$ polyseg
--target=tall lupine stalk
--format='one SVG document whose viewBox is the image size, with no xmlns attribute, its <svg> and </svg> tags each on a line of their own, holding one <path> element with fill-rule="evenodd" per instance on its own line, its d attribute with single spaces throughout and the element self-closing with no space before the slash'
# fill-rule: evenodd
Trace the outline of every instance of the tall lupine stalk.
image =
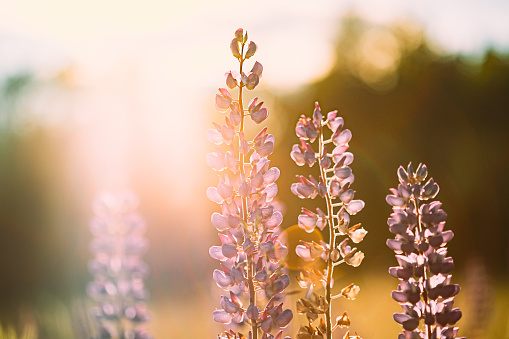
<svg viewBox="0 0 509 339">
<path fill-rule="evenodd" d="M 333 272 L 335 267 L 343 263 L 356 267 L 361 264 L 365 254 L 348 245 L 349 240 L 358 243 L 362 241 L 367 232 L 360 224 L 350 226 L 350 216 L 354 215 L 364 207 L 363 200 L 354 200 L 354 190 L 350 188 L 354 180 L 354 176 L 349 166 L 353 160 L 353 154 L 345 151 L 349 148 L 348 144 L 352 136 L 350 130 L 343 128 L 344 123 L 343 118 L 337 116 L 337 111 L 330 112 L 325 119 L 317 102 L 312 119 L 302 115 L 296 127 L 296 133 L 300 140 L 300 144 L 293 145 L 291 158 L 300 166 L 307 165 L 311 167 L 318 162 L 319 172 L 318 180 L 311 175 L 307 178 L 298 175 L 299 182 L 292 184 L 291 191 L 300 198 L 314 198 L 319 196 L 325 200 L 325 211 L 319 208 L 314 212 L 304 208 L 298 218 L 298 225 L 310 234 L 317 227 L 328 234 L 328 242 L 323 241 L 319 244 L 315 242 L 304 242 L 296 247 L 296 252 L 304 261 L 324 260 L 327 267 L 323 270 L 315 268 L 301 268 L 299 279 L 300 286 L 307 289 L 306 297 L 298 300 L 297 309 L 300 314 L 306 314 L 309 325 L 300 327 L 297 338 L 301 339 L 314 338 L 324 338 L 331 339 L 333 331 L 339 327 L 349 327 L 350 320 L 346 312 L 333 322 L 331 300 L 341 297 L 354 300 L 361 289 L 356 285 L 351 284 L 342 289 L 339 294 L 333 295 Z M 323 296 L 313 293 L 315 284 L 323 285 L 325 292 Z M 325 314 L 325 321 L 321 317 L 319 326 L 315 327 L 311 324 L 321 314 Z M 361 338 L 357 336 L 350 337 L 348 331 L 343 338 Z M 314 149 L 312 144 L 318 140 L 318 149 Z"/>
<path fill-rule="evenodd" d="M 245 61 L 255 54 L 257 47 L 254 42 L 248 42 L 247 34 L 238 28 L 230 45 L 232 53 L 239 63 L 239 72 L 232 71 L 226 72 L 226 84 L 230 90 L 236 90 L 238 95 L 235 99 L 227 88 L 220 88 L 215 100 L 216 108 L 221 112 L 229 113 L 223 125 L 213 123 L 214 128 L 207 131 L 208 139 L 216 145 L 216 152 L 209 153 L 206 158 L 208 164 L 219 173 L 219 182 L 217 187 L 208 187 L 207 194 L 208 198 L 221 206 L 221 213 L 216 212 L 212 214 L 211 221 L 219 232 L 221 246 L 212 246 L 209 251 L 212 257 L 220 261 L 221 269 L 216 269 L 213 273 L 213 278 L 219 287 L 227 291 L 227 295 L 221 297 L 221 309 L 213 312 L 213 319 L 224 324 L 235 323 L 246 323 L 250 324 L 249 339 L 282 338 L 282 328 L 286 327 L 293 317 L 291 310 L 283 310 L 282 292 L 289 284 L 289 277 L 281 271 L 280 259 L 286 255 L 287 249 L 279 241 L 276 232 L 282 221 L 282 214 L 274 209 L 272 202 L 278 190 L 275 182 L 281 173 L 277 167 L 269 167 L 270 162 L 267 158 L 274 150 L 274 137 L 264 128 L 250 141 L 245 135 L 245 127 L 248 117 L 258 125 L 268 117 L 268 110 L 255 98 L 245 107 L 243 99 L 244 89 L 253 90 L 258 84 L 264 67 L 256 61 L 251 70 L 245 73 Z M 246 338 L 240 333 L 236 334 L 231 330 L 221 335 L 222 338 Z M 275 336 L 270 333 L 277 330 Z"/>
<path fill-rule="evenodd" d="M 387 196 L 386 200 L 393 208 L 393 212 L 388 220 L 389 230 L 395 234 L 395 239 L 388 239 L 387 244 L 396 254 L 396 258 L 400 266 L 390 268 L 388 272 L 399 280 L 398 290 L 392 292 L 392 298 L 400 304 L 404 313 L 395 313 L 393 319 L 403 326 L 404 331 L 399 335 L 399 339 L 435 338 L 446 339 L 456 338 L 458 328 L 452 326 L 461 318 L 462 314 L 459 308 L 453 308 L 453 297 L 461 290 L 459 285 L 450 283 L 452 276 L 448 274 L 454 266 L 452 257 L 446 257 L 447 251 L 446 244 L 455 236 L 451 230 L 444 231 L 445 222 L 447 215 L 441 208 L 442 203 L 438 201 L 430 201 L 439 193 L 439 187 L 431 177 L 425 184 L 427 173 L 427 166 L 420 163 L 415 173 L 410 162 L 406 171 L 401 165 L 397 172 L 400 184 L 397 189 L 391 189 L 392 194 Z"/>
<path fill-rule="evenodd" d="M 90 228 L 95 237 L 91 244 L 91 249 L 95 256 L 89 263 L 89 269 L 95 278 L 88 286 L 88 292 L 98 305 L 93 310 L 93 315 L 98 321 L 99 326 L 96 338 L 137 339 L 148 339 L 152 337 L 143 325 L 149 318 L 146 307 L 145 300 L 148 294 L 144 286 L 143 278 L 148 272 L 146 264 L 142 261 L 141 256 L 147 249 L 148 243 L 143 236 L 146 227 L 144 221 L 136 211 L 138 200 L 131 194 L 127 193 L 118 195 L 104 194 L 98 197 L 94 203 L 95 216 L 90 224 Z"/>
</svg>

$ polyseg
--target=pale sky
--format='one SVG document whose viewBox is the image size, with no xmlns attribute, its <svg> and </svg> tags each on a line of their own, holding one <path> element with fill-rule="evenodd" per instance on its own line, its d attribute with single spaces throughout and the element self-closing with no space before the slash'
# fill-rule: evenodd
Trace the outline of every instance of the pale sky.
<svg viewBox="0 0 509 339">
<path fill-rule="evenodd" d="M 3 64 L 10 54 L 13 59 L 30 59 L 34 63 L 57 63 L 48 54 L 55 54 L 54 59 L 69 57 L 90 64 L 98 58 L 107 62 L 108 58 L 116 58 L 116 53 L 138 57 L 142 49 L 147 53 L 170 47 L 184 54 L 185 49 L 197 51 L 206 48 L 210 59 L 220 60 L 221 40 L 230 36 L 230 32 L 238 27 L 245 27 L 259 43 L 269 65 L 274 64 L 274 71 L 267 73 L 267 81 L 278 86 L 285 85 L 284 78 L 290 77 L 289 82 L 299 84 L 322 74 L 329 65 L 328 53 L 337 30 L 337 18 L 353 9 L 373 21 L 389 22 L 397 18 L 405 17 L 420 23 L 439 45 L 450 51 L 475 52 L 488 45 L 497 45 L 505 49 L 509 47 L 509 0 L 447 0 L 414 1 L 404 0 L 351 0 L 347 1 L 325 0 L 315 2 L 282 0 L 278 1 L 264 0 L 254 2 L 225 0 L 219 1 L 195 0 L 185 1 L 151 0 L 140 1 L 102 0 L 18 0 L 14 1 L 0 0 L 0 47 L 3 51 L 0 60 Z M 200 62 L 203 56 L 185 54 L 189 72 L 202 74 L 208 70 L 211 62 Z M 299 58 L 295 54 L 294 49 L 300 47 Z"/>
<path fill-rule="evenodd" d="M 205 138 L 200 139 L 184 131 L 193 126 L 200 131 L 209 127 L 210 122 L 203 119 L 202 112 L 213 108 L 213 96 L 218 87 L 224 87 L 224 72 L 237 67 L 236 60 L 230 55 L 229 44 L 236 29 L 243 26 L 249 33 L 249 37 L 258 44 L 259 50 L 254 58 L 264 65 L 262 85 L 282 93 L 325 75 L 332 64 L 332 46 L 339 25 L 338 18 L 352 10 L 372 21 L 386 24 L 401 17 L 420 24 L 439 46 L 449 52 L 478 53 L 483 47 L 494 45 L 507 52 L 509 45 L 509 0 L 432 0 L 424 1 L 402 0 L 324 0 L 311 2 L 294 0 L 220 1 L 198 0 L 175 1 L 163 0 L 0 0 L 0 78 L 27 69 L 34 71 L 40 77 L 50 77 L 65 67 L 73 66 L 73 86 L 71 94 L 51 93 L 33 109 L 44 115 L 72 115 L 71 121 L 80 141 L 76 144 L 84 158 L 97 178 L 98 186 L 117 180 L 121 186 L 129 173 L 121 173 L 126 167 L 126 154 L 135 128 L 146 133 L 161 168 L 172 168 L 173 172 L 189 174 L 187 164 L 173 161 L 194 154 L 203 155 Z M 188 142 L 188 148 L 172 146 Z"/>
</svg>

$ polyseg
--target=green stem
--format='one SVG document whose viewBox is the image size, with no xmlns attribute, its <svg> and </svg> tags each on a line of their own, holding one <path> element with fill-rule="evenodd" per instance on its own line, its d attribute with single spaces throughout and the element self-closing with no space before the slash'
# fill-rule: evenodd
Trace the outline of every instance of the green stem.
<svg viewBox="0 0 509 339">
<path fill-rule="evenodd" d="M 332 334 L 331 295 L 331 284 L 334 266 L 330 254 L 327 259 L 327 279 L 325 291 L 326 295 L 327 307 L 325 315 L 326 319 L 327 339 L 332 339 Z M 329 249 L 330 251 L 334 250 L 336 237 L 335 237 L 333 229 L 333 209 L 332 205 L 331 198 L 328 193 L 325 196 L 327 207 L 328 224 L 329 232 Z M 324 148 L 323 134 L 320 130 L 319 145 L 319 153 L 321 157 L 322 151 L 323 146 Z M 319 165 L 320 169 L 320 173 L 322 180 L 326 185 L 327 182 L 325 170 Z"/>
</svg>

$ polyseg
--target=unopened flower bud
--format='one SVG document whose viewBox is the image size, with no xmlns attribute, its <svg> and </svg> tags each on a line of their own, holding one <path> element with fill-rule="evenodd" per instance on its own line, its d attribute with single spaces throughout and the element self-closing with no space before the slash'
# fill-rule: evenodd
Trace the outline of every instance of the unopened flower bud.
<svg viewBox="0 0 509 339">
<path fill-rule="evenodd" d="M 259 124 L 265 120 L 268 116 L 268 111 L 266 108 L 262 108 L 253 113 L 251 115 L 252 120 L 256 123 Z"/>
<path fill-rule="evenodd" d="M 323 115 L 322 114 L 319 106 L 318 103 L 315 103 L 316 107 L 313 113 L 313 120 L 317 125 L 317 127 L 321 127 L 321 123 L 323 118 Z"/>
<path fill-rule="evenodd" d="M 244 29 L 240 28 L 236 30 L 235 35 L 236 40 L 241 43 L 243 42 L 243 30 Z"/>
<path fill-rule="evenodd" d="M 245 85 L 248 90 L 252 90 L 258 85 L 259 81 L 259 77 L 258 75 L 254 73 L 250 73 L 246 78 L 245 81 Z M 244 78 L 243 81 L 244 83 Z"/>
<path fill-rule="evenodd" d="M 424 180 L 426 178 L 427 174 L 427 167 L 421 163 L 420 163 L 416 171 L 416 173 L 415 175 L 417 180 L 420 181 Z"/>
<path fill-rule="evenodd" d="M 336 319 L 336 324 L 340 327 L 349 327 L 351 322 L 351 321 L 346 312 L 344 312 L 342 316 L 338 316 Z M 346 336 L 345 337 L 346 339 Z"/>
<path fill-rule="evenodd" d="M 330 257 L 332 261 L 337 261 L 339 259 L 340 255 L 339 251 L 336 249 L 335 249 L 331 252 Z"/>
<path fill-rule="evenodd" d="M 257 46 L 252 40 L 249 44 L 248 49 L 245 55 L 246 60 L 255 54 L 257 49 Z"/>
<path fill-rule="evenodd" d="M 237 82 L 230 71 L 230 72 L 227 73 L 226 82 L 227 86 L 231 89 L 235 88 L 237 86 Z"/>
<path fill-rule="evenodd" d="M 247 310 L 246 315 L 247 318 L 253 320 L 253 319 L 257 319 L 260 311 L 259 308 L 254 305 L 255 304 L 250 304 L 250 305 Z"/>
<path fill-rule="evenodd" d="M 414 176 L 414 172 L 413 167 L 411 163 L 411 161 L 407 167 L 407 172 L 410 178 L 413 178 Z"/>
<path fill-rule="evenodd" d="M 230 45 L 231 51 L 234 57 L 239 58 L 241 58 L 241 55 L 239 49 L 239 44 L 237 40 L 238 39 L 233 39 Z"/>
<path fill-rule="evenodd" d="M 248 108 L 251 115 L 252 114 L 253 114 L 260 110 L 264 102 L 257 103 L 257 98 L 256 96 L 253 100 L 252 99 Z"/>
<path fill-rule="evenodd" d="M 253 66 L 251 72 L 257 74 L 259 78 L 260 76 L 261 78 L 262 71 L 263 73 L 263 68 L 262 64 L 257 61 Z"/>
<path fill-rule="evenodd" d="M 401 165 L 398 169 L 397 173 L 400 181 L 401 183 L 405 183 L 408 182 L 409 178 L 406 171 L 405 170 Z"/>
</svg>

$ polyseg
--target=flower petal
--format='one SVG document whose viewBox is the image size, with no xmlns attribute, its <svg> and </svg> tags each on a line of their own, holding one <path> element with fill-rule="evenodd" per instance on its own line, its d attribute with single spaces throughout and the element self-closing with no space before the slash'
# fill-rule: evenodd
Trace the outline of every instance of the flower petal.
<svg viewBox="0 0 509 339">
<path fill-rule="evenodd" d="M 224 162 L 222 158 L 215 152 L 211 152 L 213 153 L 208 153 L 206 156 L 206 161 L 209 166 L 213 169 L 217 171 L 220 171 L 224 169 Z"/>
<path fill-rule="evenodd" d="M 363 209 L 365 205 L 364 201 L 360 200 L 354 200 L 350 202 L 346 207 L 347 212 L 351 215 L 354 215 Z"/>
<path fill-rule="evenodd" d="M 235 313 L 239 310 L 239 306 L 234 303 L 228 298 L 224 296 L 222 296 L 221 299 L 221 305 L 226 312 L 231 314 Z"/>
<path fill-rule="evenodd" d="M 228 221 L 228 217 L 222 215 L 216 212 L 214 212 L 211 217 L 211 221 L 214 227 L 219 231 L 225 231 L 229 226 Z"/>
<path fill-rule="evenodd" d="M 231 186 L 229 185 L 228 185 L 222 181 L 221 180 L 218 184 L 217 189 L 218 194 L 224 199 L 227 199 L 231 197 L 233 193 L 233 190 Z"/>
<path fill-rule="evenodd" d="M 348 286 L 342 289 L 341 294 L 347 298 L 352 300 L 356 299 L 357 296 L 360 291 L 360 287 L 352 283 Z"/>
<path fill-rule="evenodd" d="M 316 215 L 312 216 L 306 215 L 307 214 L 302 214 L 298 216 L 298 223 L 301 228 L 305 230 L 309 233 L 309 232 L 313 231 L 313 230 L 317 223 L 317 219 Z"/>
<path fill-rule="evenodd" d="M 405 202 L 403 199 L 397 196 L 393 195 L 387 195 L 386 198 L 386 202 L 390 205 L 396 207 L 403 206 Z"/>
<path fill-rule="evenodd" d="M 311 258 L 311 254 L 309 248 L 303 245 L 297 245 L 295 250 L 297 255 L 303 259 L 305 261 L 311 261 L 315 259 Z"/>
<path fill-rule="evenodd" d="M 217 310 L 213 312 L 213 319 L 217 322 L 225 324 L 230 324 L 233 317 L 232 314 L 230 314 L 223 310 Z"/>
<path fill-rule="evenodd" d="M 225 289 L 230 287 L 233 285 L 233 281 L 231 277 L 225 274 L 223 271 L 216 269 L 213 273 L 213 278 L 217 285 L 222 288 Z"/>
<path fill-rule="evenodd" d="M 219 204 L 222 204 L 224 200 L 218 192 L 216 187 L 209 187 L 206 192 L 207 196 L 210 200 Z"/>
<path fill-rule="evenodd" d="M 251 303 L 247 310 L 246 315 L 247 318 L 253 320 L 253 319 L 257 319 L 259 314 L 260 310 L 258 307 Z"/>
<path fill-rule="evenodd" d="M 286 309 L 279 315 L 275 321 L 276 325 L 282 328 L 286 327 L 289 324 L 293 317 L 293 314 L 291 310 L 290 309 Z"/>
<path fill-rule="evenodd" d="M 271 167 L 263 176 L 263 177 L 265 184 L 270 184 L 274 182 L 279 178 L 280 174 L 280 170 L 276 167 Z"/>
<path fill-rule="evenodd" d="M 362 227 L 352 231 L 349 230 L 349 235 L 352 240 L 354 243 L 358 243 L 362 241 L 367 233 L 369 233 Z"/>
<path fill-rule="evenodd" d="M 238 252 L 236 246 L 232 244 L 223 244 L 222 247 L 222 253 L 225 257 L 230 258 L 232 258 L 236 256 Z"/>
<path fill-rule="evenodd" d="M 279 211 L 277 211 L 273 213 L 272 216 L 265 221 L 264 222 L 265 226 L 269 229 L 273 229 L 278 226 L 282 223 L 283 219 L 282 213 Z"/>
<path fill-rule="evenodd" d="M 217 109 L 221 112 L 225 112 L 229 107 L 231 100 L 219 94 L 216 94 L 215 101 L 215 105 Z"/>
<path fill-rule="evenodd" d="M 252 120 L 257 124 L 259 124 L 265 120 L 268 116 L 268 110 L 264 107 L 252 113 L 251 116 Z"/>
<path fill-rule="evenodd" d="M 274 149 L 274 143 L 270 141 L 265 143 L 256 150 L 256 151 L 261 157 L 265 157 L 271 154 L 273 154 L 272 153 Z"/>
<path fill-rule="evenodd" d="M 209 253 L 212 258 L 218 260 L 223 261 L 227 259 L 222 253 L 222 247 L 220 246 L 213 246 L 209 248 Z"/>
<path fill-rule="evenodd" d="M 222 144 L 224 140 L 221 134 L 218 130 L 214 129 L 208 129 L 207 132 L 207 139 L 213 143 L 217 145 L 218 145 Z"/>
<path fill-rule="evenodd" d="M 348 178 L 352 173 L 352 171 L 350 167 L 347 166 L 336 169 L 334 172 L 336 177 L 341 180 L 344 179 Z"/>
<path fill-rule="evenodd" d="M 355 194 L 354 190 L 350 189 L 347 190 L 347 191 L 342 194 L 341 194 L 340 198 L 343 203 L 345 204 L 349 204 L 352 200 L 354 198 L 354 194 Z"/>
<path fill-rule="evenodd" d="M 244 181 L 240 186 L 239 189 L 239 193 L 241 197 L 246 198 L 251 192 L 251 187 L 248 183 Z"/>
<path fill-rule="evenodd" d="M 341 131 L 341 133 L 333 140 L 334 144 L 344 146 L 342 145 L 347 145 L 347 143 L 351 140 L 352 136 L 352 134 L 350 130 L 348 129 L 344 129 L 346 130 Z"/>
<path fill-rule="evenodd" d="M 267 194 L 266 201 L 269 202 L 275 197 L 278 191 L 278 187 L 276 183 L 273 183 L 269 185 L 262 191 L 262 194 Z"/>
</svg>

